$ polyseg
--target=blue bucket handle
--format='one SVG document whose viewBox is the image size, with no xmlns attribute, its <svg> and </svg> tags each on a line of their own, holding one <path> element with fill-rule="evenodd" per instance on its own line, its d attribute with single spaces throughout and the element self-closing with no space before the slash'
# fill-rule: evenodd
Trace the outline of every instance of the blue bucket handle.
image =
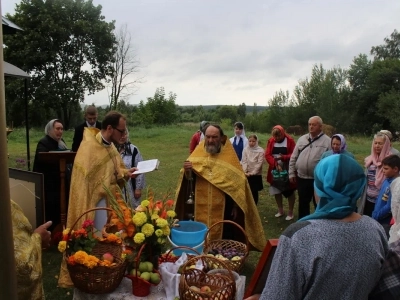
<svg viewBox="0 0 400 300">
<path fill-rule="evenodd" d="M 202 246 L 203 246 L 205 241 L 201 242 L 199 245 L 192 247 L 190 248 L 193 248 L 195 250 L 196 250 Z M 173 242 L 170 238 L 170 236 L 167 236 L 167 237 L 169 241 L 172 245 L 174 247 L 178 247 L 181 245 L 177 245 L 174 243 Z"/>
</svg>

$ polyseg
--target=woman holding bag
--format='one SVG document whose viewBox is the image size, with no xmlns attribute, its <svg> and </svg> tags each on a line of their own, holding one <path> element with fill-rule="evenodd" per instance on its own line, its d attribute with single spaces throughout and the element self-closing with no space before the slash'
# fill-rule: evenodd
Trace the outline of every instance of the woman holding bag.
<svg viewBox="0 0 400 300">
<path fill-rule="evenodd" d="M 293 220 L 293 211 L 295 200 L 295 196 L 294 192 L 296 188 L 295 184 L 291 184 L 287 190 L 283 190 L 279 189 L 273 185 L 273 180 L 272 171 L 276 169 L 278 165 L 284 170 L 288 170 L 288 163 L 295 147 L 295 140 L 287 134 L 282 126 L 277 125 L 272 128 L 272 137 L 268 141 L 265 153 L 265 158 L 269 166 L 266 179 L 270 186 L 269 191 L 270 195 L 274 195 L 278 207 L 278 211 L 275 217 L 280 217 L 284 215 L 282 199 L 282 195 L 288 198 L 289 208 L 286 219 L 288 221 Z"/>
</svg>

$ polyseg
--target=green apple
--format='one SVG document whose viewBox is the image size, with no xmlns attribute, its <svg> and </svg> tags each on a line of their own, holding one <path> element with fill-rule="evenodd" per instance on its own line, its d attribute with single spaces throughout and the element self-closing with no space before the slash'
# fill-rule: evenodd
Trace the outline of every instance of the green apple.
<svg viewBox="0 0 400 300">
<path fill-rule="evenodd" d="M 130 273 L 130 274 L 134 276 L 138 276 L 138 278 L 141 274 L 141 272 L 140 271 L 136 269 L 132 269 Z"/>
<path fill-rule="evenodd" d="M 141 273 L 140 277 L 145 280 L 148 281 L 150 281 L 151 273 L 147 272 L 142 272 L 144 273 Z"/>
<path fill-rule="evenodd" d="M 161 280 L 160 275 L 157 273 L 151 273 L 150 276 L 150 282 L 154 284 L 158 284 Z"/>
<path fill-rule="evenodd" d="M 153 264 L 152 263 L 147 261 L 146 263 L 145 261 L 146 267 L 148 269 L 145 269 L 149 272 L 152 272 L 153 270 Z"/>
<path fill-rule="evenodd" d="M 142 272 L 146 272 L 148 271 L 147 264 L 146 262 L 140 262 L 139 267 L 139 271 Z"/>
</svg>

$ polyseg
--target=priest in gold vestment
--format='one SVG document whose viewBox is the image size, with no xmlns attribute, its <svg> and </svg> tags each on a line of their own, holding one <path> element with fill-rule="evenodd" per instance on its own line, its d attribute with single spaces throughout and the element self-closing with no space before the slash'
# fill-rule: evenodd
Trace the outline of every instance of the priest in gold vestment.
<svg viewBox="0 0 400 300">
<path fill-rule="evenodd" d="M 85 128 L 83 139 L 75 158 L 72 173 L 67 221 L 67 228 L 70 228 L 78 218 L 86 211 L 97 206 L 108 207 L 107 193 L 103 185 L 113 192 L 118 186 L 122 187 L 128 177 L 135 177 L 132 174 L 137 168 L 126 169 L 114 144 L 118 144 L 121 138 L 127 134 L 126 125 L 126 118 L 121 114 L 117 112 L 109 112 L 102 122 L 102 127 L 101 131 L 95 128 Z M 58 283 L 60 287 L 73 287 L 65 261 L 63 259 Z M 98 216 L 103 219 L 102 225 L 104 225 L 106 218 L 105 210 L 103 215 L 92 212 L 88 213 L 75 225 L 74 229 L 79 229 L 86 219 L 90 219 L 95 221 L 95 226 L 99 230 L 103 229 L 96 226 L 97 222 Z"/>
<path fill-rule="evenodd" d="M 42 276 L 42 247 L 47 248 L 50 244 L 50 231 L 47 230 L 52 222 L 50 221 L 40 226 L 35 230 L 33 230 L 31 225 L 18 204 L 11 200 L 11 214 L 13 230 L 14 248 L 14 252 L 17 276 L 17 294 L 19 300 L 30 299 L 35 300 L 44 299 Z"/>
<path fill-rule="evenodd" d="M 207 224 L 208 228 L 217 222 L 228 219 L 235 222 L 244 227 L 247 236 L 252 247 L 260 251 L 264 249 L 266 240 L 259 214 L 251 193 L 247 180 L 233 147 L 218 125 L 209 125 L 205 132 L 205 140 L 198 145 L 189 157 L 181 171 L 176 197 L 176 212 L 179 220 L 188 220 L 193 214 L 194 220 Z M 241 239 L 231 230 L 227 230 L 224 224 L 224 229 L 216 227 L 210 233 L 212 239 Z M 194 194 L 194 205 L 187 204 L 186 202 L 192 189 Z M 193 172 L 194 176 L 193 187 L 188 186 L 192 183 L 188 179 L 188 173 Z"/>
</svg>

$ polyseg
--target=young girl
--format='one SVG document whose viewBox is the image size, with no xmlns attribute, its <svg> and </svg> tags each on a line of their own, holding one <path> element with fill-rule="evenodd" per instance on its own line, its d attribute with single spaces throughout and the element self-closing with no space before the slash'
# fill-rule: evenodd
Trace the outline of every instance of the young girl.
<svg viewBox="0 0 400 300">
<path fill-rule="evenodd" d="M 244 124 L 241 122 L 236 122 L 234 125 L 234 130 L 235 136 L 229 139 L 234 148 L 240 162 L 242 163 L 242 159 L 243 151 L 246 147 L 248 143 L 248 140 L 245 135 Z"/>
<path fill-rule="evenodd" d="M 249 136 L 248 141 L 248 146 L 244 148 L 242 158 L 242 167 L 248 180 L 254 200 L 256 204 L 258 203 L 259 195 L 258 196 L 259 191 L 263 189 L 262 174 L 262 168 L 264 161 L 264 150 L 258 144 L 258 136 L 254 134 Z"/>
</svg>

